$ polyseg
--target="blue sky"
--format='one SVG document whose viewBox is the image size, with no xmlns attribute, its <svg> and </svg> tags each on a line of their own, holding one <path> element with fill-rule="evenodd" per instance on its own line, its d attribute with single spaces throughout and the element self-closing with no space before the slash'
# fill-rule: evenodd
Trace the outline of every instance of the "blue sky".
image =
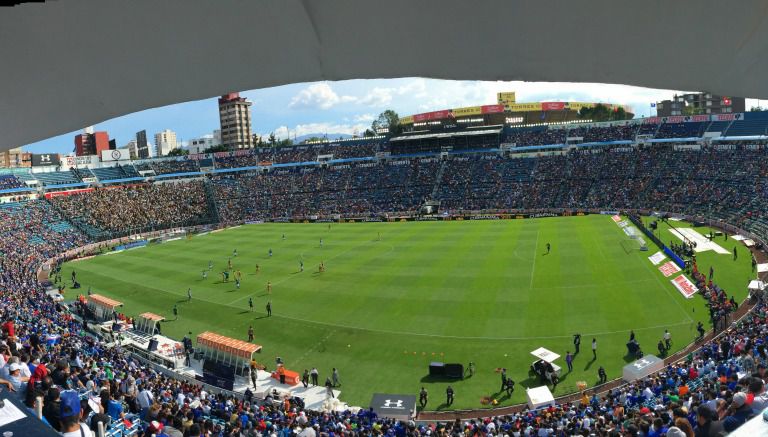
<svg viewBox="0 0 768 437">
<path fill-rule="evenodd" d="M 675 91 L 615 85 L 579 83 L 454 81 L 416 78 L 382 80 L 354 80 L 335 82 L 321 82 L 294 84 L 265 89 L 245 91 L 240 93 L 252 101 L 253 132 L 264 135 L 274 132 L 280 137 L 305 135 L 312 133 L 362 133 L 379 113 L 386 109 L 393 109 L 402 115 L 456 107 L 496 103 L 496 93 L 502 91 L 515 91 L 518 102 L 541 101 L 603 101 L 632 105 L 637 116 L 650 115 L 650 102 L 672 97 Z M 168 129 L 174 130 L 182 141 L 210 133 L 219 126 L 216 96 L 208 99 L 145 110 L 106 121 L 95 125 L 96 130 L 105 130 L 122 146 L 135 137 L 136 132 L 145 129 L 152 142 L 155 133 Z M 36 152 L 68 153 L 72 151 L 75 132 L 66 134 L 25 146 L 25 150 Z"/>
</svg>

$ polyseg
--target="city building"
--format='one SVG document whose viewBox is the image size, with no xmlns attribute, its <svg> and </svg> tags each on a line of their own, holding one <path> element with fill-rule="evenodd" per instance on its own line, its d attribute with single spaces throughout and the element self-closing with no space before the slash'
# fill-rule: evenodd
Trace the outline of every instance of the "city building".
<svg viewBox="0 0 768 437">
<path fill-rule="evenodd" d="M 251 116 L 250 107 L 252 103 L 239 96 L 239 93 L 229 93 L 218 98 L 221 132 L 221 143 L 229 150 L 249 148 L 253 148 L 253 142 L 251 128 Z"/>
<path fill-rule="evenodd" d="M 21 147 L 11 149 L 6 151 L 0 152 L 0 167 L 5 168 L 30 167 L 31 163 L 31 154 L 23 151 Z"/>
<path fill-rule="evenodd" d="M 190 154 L 195 154 L 204 153 L 204 151 L 212 147 L 217 146 L 221 144 L 221 140 L 220 131 L 216 130 L 213 134 L 204 135 L 198 138 L 194 138 L 188 141 L 187 148 Z"/>
<path fill-rule="evenodd" d="M 729 113 L 737 113 L 745 111 L 745 99 L 738 97 L 728 97 L 710 94 L 706 92 L 695 93 L 676 95 L 670 100 L 661 101 L 656 103 L 656 115 L 661 117 L 681 115 L 716 114 Z"/>
<path fill-rule="evenodd" d="M 128 143 L 121 147 L 119 148 L 122 149 L 128 150 L 130 158 L 131 159 L 138 159 L 138 144 L 136 140 L 130 140 Z"/>
<path fill-rule="evenodd" d="M 146 159 L 152 157 L 152 153 L 151 153 L 147 139 L 146 130 L 143 130 L 136 133 L 137 153 L 137 159 Z"/>
<path fill-rule="evenodd" d="M 179 147 L 177 142 L 177 138 L 176 133 L 168 129 L 167 129 L 159 133 L 155 134 L 155 145 L 157 153 L 157 156 L 164 156 L 168 155 L 171 151 Z"/>
<path fill-rule="evenodd" d="M 102 151 L 110 149 L 110 141 L 108 133 L 105 131 L 100 131 L 94 132 L 92 127 L 88 127 L 80 134 L 76 135 L 74 139 L 76 156 L 100 155 Z"/>
</svg>

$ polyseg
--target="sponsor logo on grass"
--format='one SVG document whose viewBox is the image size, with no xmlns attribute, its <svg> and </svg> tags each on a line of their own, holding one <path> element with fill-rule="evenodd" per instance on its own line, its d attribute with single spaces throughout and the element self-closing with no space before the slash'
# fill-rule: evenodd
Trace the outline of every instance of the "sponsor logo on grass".
<svg viewBox="0 0 768 437">
<path fill-rule="evenodd" d="M 665 258 L 665 256 L 663 252 L 662 251 L 658 251 L 653 255 L 649 257 L 649 259 L 652 263 L 653 265 L 657 265 L 661 263 Z"/>
<path fill-rule="evenodd" d="M 671 280 L 671 281 L 676 288 L 687 298 L 691 298 L 698 290 L 698 289 L 685 275 L 681 275 Z"/>
<path fill-rule="evenodd" d="M 676 273 L 680 271 L 680 270 L 679 266 L 672 261 L 668 261 L 668 262 L 660 266 L 659 269 L 665 277 L 669 277 Z"/>
</svg>

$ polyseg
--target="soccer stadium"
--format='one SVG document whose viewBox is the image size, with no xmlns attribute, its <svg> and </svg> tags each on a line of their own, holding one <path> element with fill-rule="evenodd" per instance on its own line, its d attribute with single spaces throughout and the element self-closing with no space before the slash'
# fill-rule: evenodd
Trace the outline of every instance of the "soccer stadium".
<svg viewBox="0 0 768 437">
<path fill-rule="evenodd" d="M 30 154 L 30 167 L 0 168 L 0 428 L 4 436 L 190 437 L 257 436 L 683 436 L 768 435 L 768 303 L 765 295 L 768 267 L 768 111 L 736 109 L 728 96 L 694 113 L 638 117 L 624 101 L 522 100 L 510 89 L 477 106 L 429 107 L 350 139 L 316 139 L 293 145 L 254 145 L 240 134 L 228 149 L 158 157 L 128 156 L 89 130 L 75 138 L 76 155 Z M 96 121 L 155 106 L 217 96 L 225 135 L 225 104 L 246 106 L 237 92 L 211 90 L 200 75 L 200 91 L 164 81 L 168 94 L 121 90 L 126 99 L 110 109 L 92 101 L 85 110 L 65 110 L 75 92 L 62 81 L 43 87 L 61 95 L 34 134 L 24 133 L 32 111 L 15 90 L 39 87 L 36 75 L 0 74 L 23 81 L 7 89 L 8 117 L 0 126 L 9 132 L 0 149 L 65 132 L 67 124 Z M 322 37 L 339 22 L 313 1 L 241 7 L 253 14 L 303 16 L 329 50 L 355 43 Z M 722 69 L 689 82 L 729 95 L 768 95 L 753 70 L 737 71 L 724 82 Z M 275 77 L 267 66 L 255 82 L 230 77 L 222 87 L 265 87 L 308 80 L 380 77 L 367 69 Z M 82 15 L 79 7 L 55 2 L 50 15 L 23 4 L 1 21 L 13 29 Z M 648 82 L 622 67 L 610 72 L 586 71 L 601 81 L 684 88 L 689 84 L 648 71 Z M 420 34 L 465 9 L 442 13 L 409 5 L 419 25 L 402 16 L 404 26 Z M 383 66 L 382 77 L 422 72 L 422 58 L 390 56 L 384 48 L 379 54 L 403 70 Z M 503 74 L 504 58 L 476 75 L 553 80 L 522 69 Z M 576 66 L 589 64 L 543 41 L 513 49 L 562 55 Z M 189 3 L 187 14 L 222 14 L 238 24 L 236 11 L 212 12 L 197 1 Z M 280 33 L 277 40 L 303 54 L 299 36 Z M 744 38 L 754 57 L 766 54 L 765 43 Z M 467 77 L 467 54 L 455 61 L 455 78 Z M 518 2 L 476 11 L 495 24 L 493 14 Z M 318 54 L 343 69 L 345 53 Z M 142 35 L 125 47 L 154 50 Z M 142 67 L 140 77 L 152 82 L 165 75 Z M 493 47 L 494 36 L 477 26 L 478 39 Z M 727 11 L 729 15 L 750 23 L 748 11 Z M 563 80 L 584 81 L 577 73 L 563 72 Z M 520 57 L 521 65 L 537 66 L 535 57 Z M 445 61 L 442 47 L 434 57 L 436 67 Z M 604 5 L 606 12 L 620 14 L 621 7 Z M 337 2 L 352 12 L 363 6 Z M 749 35 L 767 33 L 759 23 Z M 584 14 L 564 5 L 563 14 Z"/>
</svg>

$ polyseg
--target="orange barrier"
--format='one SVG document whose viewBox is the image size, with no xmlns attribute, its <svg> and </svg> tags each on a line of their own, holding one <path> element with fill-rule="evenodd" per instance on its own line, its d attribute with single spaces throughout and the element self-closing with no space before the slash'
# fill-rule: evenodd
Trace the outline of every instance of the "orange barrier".
<svg viewBox="0 0 768 437">
<path fill-rule="evenodd" d="M 300 376 L 297 372 L 285 369 L 284 371 L 285 375 L 285 383 L 289 385 L 297 385 L 300 381 Z M 271 373 L 271 377 L 279 381 L 280 377 L 276 371 Z"/>
</svg>

